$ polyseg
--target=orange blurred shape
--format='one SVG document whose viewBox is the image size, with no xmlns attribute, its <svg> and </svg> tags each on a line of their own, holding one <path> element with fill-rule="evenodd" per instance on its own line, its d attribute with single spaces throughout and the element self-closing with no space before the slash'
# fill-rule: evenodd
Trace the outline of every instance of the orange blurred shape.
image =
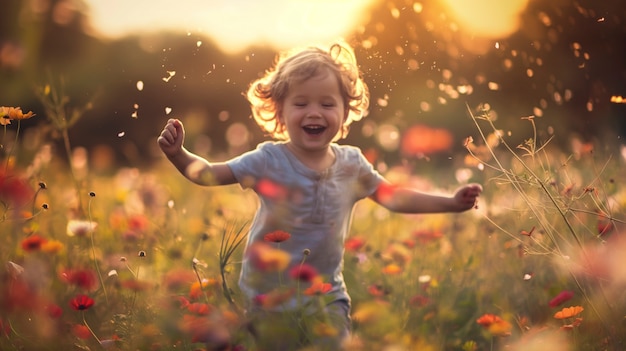
<svg viewBox="0 0 626 351">
<path fill-rule="evenodd" d="M 285 200 L 288 194 L 287 189 L 283 186 L 268 179 L 259 179 L 255 186 L 255 190 L 262 196 L 278 201 Z"/>
<path fill-rule="evenodd" d="M 585 309 L 581 306 L 571 306 L 573 307 L 568 307 L 564 308 L 560 311 L 555 313 L 554 318 L 557 319 L 565 319 L 573 317 L 581 313 Z"/>
<path fill-rule="evenodd" d="M 626 99 L 624 97 L 620 96 L 611 96 L 610 101 L 610 102 L 615 103 L 619 103 L 626 104 Z"/>
<path fill-rule="evenodd" d="M 263 242 L 256 242 L 251 244 L 247 251 L 246 255 L 256 269 L 266 272 L 279 272 L 285 270 L 289 264 L 291 257 L 289 253 L 273 247 Z"/>
<path fill-rule="evenodd" d="M 406 130 L 403 136 L 401 144 L 401 149 L 402 153 L 408 156 L 421 156 L 448 150 L 451 148 L 453 141 L 453 136 L 448 130 L 439 128 L 433 128 L 422 125 L 414 125 Z"/>
</svg>

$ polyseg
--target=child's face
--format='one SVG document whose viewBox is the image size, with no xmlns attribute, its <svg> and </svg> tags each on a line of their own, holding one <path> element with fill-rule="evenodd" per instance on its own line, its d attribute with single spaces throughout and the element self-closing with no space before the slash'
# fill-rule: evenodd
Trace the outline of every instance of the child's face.
<svg viewBox="0 0 626 351">
<path fill-rule="evenodd" d="M 333 140 L 341 128 L 346 116 L 346 111 L 337 78 L 328 71 L 322 71 L 314 76 L 302 82 L 293 84 L 285 98 L 280 117 L 281 122 L 285 124 L 289 135 L 290 141 L 293 145 L 305 151 L 317 151 L 326 149 Z"/>
</svg>

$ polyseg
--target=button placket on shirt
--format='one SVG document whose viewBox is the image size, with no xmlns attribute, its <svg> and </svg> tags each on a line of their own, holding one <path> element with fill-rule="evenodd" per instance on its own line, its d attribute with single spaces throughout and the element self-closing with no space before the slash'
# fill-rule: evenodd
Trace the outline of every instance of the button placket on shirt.
<svg viewBox="0 0 626 351">
<path fill-rule="evenodd" d="M 326 170 L 317 174 L 315 178 L 315 199 L 314 203 L 313 212 L 311 218 L 314 223 L 322 223 L 324 220 L 324 215 L 325 193 L 325 183 L 328 177 L 329 170 Z"/>
</svg>

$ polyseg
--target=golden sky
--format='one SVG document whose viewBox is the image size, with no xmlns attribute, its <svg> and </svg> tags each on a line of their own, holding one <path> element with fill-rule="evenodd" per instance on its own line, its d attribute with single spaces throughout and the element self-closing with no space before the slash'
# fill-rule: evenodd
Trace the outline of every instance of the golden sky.
<svg viewBox="0 0 626 351">
<path fill-rule="evenodd" d="M 208 37 L 215 41 L 224 51 L 233 53 L 244 49 L 250 45 L 269 45 L 278 49 L 284 49 L 305 44 L 326 43 L 348 34 L 357 26 L 368 22 L 369 10 L 372 4 L 385 0 L 85 0 L 88 5 L 92 25 L 97 33 L 106 37 L 116 38 L 129 34 L 148 33 L 163 29 Z M 505 36 L 516 30 L 519 24 L 519 13 L 524 10 L 529 0 L 440 0 L 423 3 L 414 1 L 413 9 L 418 9 L 438 3 L 468 36 L 494 39 Z"/>
<path fill-rule="evenodd" d="M 364 23 L 368 8 L 375 0 L 208 0 L 86 0 L 89 6 L 92 25 L 97 32 L 105 36 L 115 38 L 131 33 L 142 33 L 166 29 L 191 34 L 211 37 L 224 51 L 235 52 L 253 44 L 267 44 L 282 49 L 309 43 L 325 43 L 336 39 L 346 34 L 357 25 Z"/>
</svg>

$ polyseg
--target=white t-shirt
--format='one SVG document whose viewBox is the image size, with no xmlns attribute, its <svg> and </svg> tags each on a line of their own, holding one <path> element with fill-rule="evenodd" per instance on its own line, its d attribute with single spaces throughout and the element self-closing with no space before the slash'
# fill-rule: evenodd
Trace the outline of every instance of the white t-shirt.
<svg viewBox="0 0 626 351">
<path fill-rule="evenodd" d="M 336 159 L 334 164 L 323 172 L 317 172 L 305 166 L 291 153 L 284 142 L 263 142 L 255 149 L 229 161 L 228 165 L 242 188 L 251 188 L 259 195 L 260 205 L 251 226 L 246 248 L 253 242 L 264 241 L 265 234 L 278 230 L 292 234 L 288 241 L 281 242 L 279 248 L 291 254 L 290 268 L 301 263 L 305 248 L 311 252 L 305 259 L 306 264 L 312 265 L 332 288 L 329 293 L 333 301 L 341 299 L 349 300 L 342 273 L 343 265 L 344 242 L 349 230 L 352 210 L 357 201 L 373 194 L 383 178 L 364 157 L 359 148 L 331 143 Z M 244 256 L 239 285 L 251 302 L 257 295 L 267 293 L 281 286 L 293 286 L 293 280 L 288 275 L 289 267 L 280 278 L 276 272 L 269 273 L 259 272 Z M 285 307 L 296 308 L 296 298 Z"/>
</svg>

